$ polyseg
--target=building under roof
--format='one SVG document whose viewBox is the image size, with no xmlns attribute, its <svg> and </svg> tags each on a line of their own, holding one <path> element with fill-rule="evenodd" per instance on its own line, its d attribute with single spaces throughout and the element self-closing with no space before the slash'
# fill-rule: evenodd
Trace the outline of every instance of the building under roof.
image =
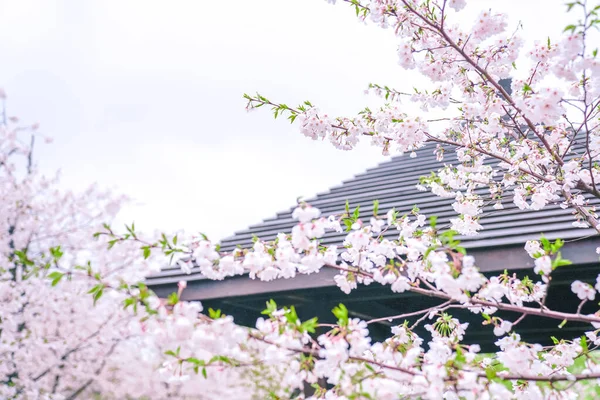
<svg viewBox="0 0 600 400">
<path fill-rule="evenodd" d="M 203 278 L 195 268 L 190 275 L 184 275 L 179 268 L 173 267 L 148 280 L 149 284 L 161 298 L 176 290 L 177 282 L 182 279 L 189 281 L 182 297 L 185 300 L 201 300 L 206 308 L 221 309 L 223 313 L 232 315 L 239 324 L 252 326 L 264 308 L 267 300 L 274 299 L 278 305 L 294 305 L 301 319 L 317 316 L 321 322 L 335 322 L 331 309 L 339 303 L 345 303 L 352 316 L 369 319 L 401 314 L 432 306 L 443 301 L 409 293 L 398 294 L 375 283 L 368 286 L 361 286 L 347 295 L 338 288 L 333 279 L 338 271 L 324 267 L 319 273 L 266 282 L 250 279 L 246 276 L 237 276 L 221 281 L 214 281 Z M 523 249 L 526 240 L 538 240 L 542 234 L 549 239 L 560 238 L 566 240 L 562 256 L 574 264 L 554 271 L 547 303 L 548 307 L 556 310 L 574 312 L 579 301 L 569 288 L 574 278 L 593 283 L 600 270 L 596 250 L 600 243 L 594 229 L 575 228 L 572 224 L 574 218 L 570 210 L 565 210 L 556 205 L 550 205 L 539 211 L 520 210 L 512 202 L 512 197 L 506 193 L 503 210 L 494 210 L 491 205 L 486 207 L 480 223 L 485 227 L 477 236 L 458 237 L 483 273 L 511 270 L 521 276 L 533 274 L 533 261 Z M 402 215 L 417 205 L 422 213 L 428 216 L 437 215 L 439 227 L 447 224 L 456 214 L 451 205 L 454 199 L 438 197 L 429 192 L 417 191 L 415 187 L 421 176 L 427 176 L 445 164 L 457 164 L 456 155 L 450 151 L 441 163 L 437 161 L 430 144 L 417 151 L 417 157 L 411 158 L 407 155 L 394 157 L 306 201 L 321 210 L 324 216 L 343 213 L 347 199 L 352 207 L 361 205 L 361 215 L 371 215 L 374 200 L 378 200 L 381 215 L 393 207 Z M 290 216 L 295 206 L 221 241 L 222 251 L 232 250 L 236 245 L 251 247 L 253 234 L 264 240 L 273 240 L 279 232 L 290 232 L 295 223 Z M 519 325 L 517 330 L 524 340 L 547 343 L 551 336 L 571 338 L 582 334 L 585 324 L 568 324 L 559 330 L 560 321 L 543 319 L 528 316 Z M 494 339 L 491 326 L 481 326 L 481 317 L 458 309 L 454 314 L 472 323 L 465 337 L 465 343 L 479 343 L 490 350 Z M 389 336 L 392 323 L 383 321 L 369 326 L 372 338 L 380 341 Z M 341 244 L 345 234 L 332 232 L 321 239 L 324 244 Z M 571 156 L 582 154 L 583 148 L 577 145 L 571 151 Z M 397 231 L 391 230 L 385 234 L 390 239 L 397 239 Z M 600 205 L 600 200 L 590 197 L 590 204 Z M 477 191 L 482 194 L 488 189 L 482 188 Z M 512 314 L 512 321 L 520 316 Z"/>
</svg>

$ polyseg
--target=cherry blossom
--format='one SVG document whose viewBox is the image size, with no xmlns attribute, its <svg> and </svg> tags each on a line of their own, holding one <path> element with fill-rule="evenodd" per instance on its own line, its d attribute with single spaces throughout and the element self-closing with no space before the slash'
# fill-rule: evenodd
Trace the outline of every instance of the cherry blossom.
<svg viewBox="0 0 600 400">
<path fill-rule="evenodd" d="M 600 282 L 571 281 L 571 290 L 581 302 L 576 310 L 558 310 L 545 303 L 555 270 L 571 264 L 560 253 L 565 241 L 543 238 L 528 241 L 522 250 L 532 258 L 530 275 L 522 276 L 505 271 L 485 275 L 455 236 L 476 235 L 487 227 L 480 220 L 489 204 L 500 214 L 510 200 L 520 209 L 540 210 L 554 203 L 573 212 L 573 225 L 600 230 L 596 209 L 589 198 L 599 198 L 600 114 L 600 67 L 587 33 L 598 24 L 597 9 L 577 1 L 566 6 L 582 16 L 576 24 L 567 26 L 559 41 L 540 40 L 529 49 L 503 16 L 492 10 L 482 10 L 472 25 L 459 23 L 455 15 L 468 5 L 463 0 L 346 0 L 361 21 L 379 26 L 397 38 L 399 66 L 418 70 L 431 85 L 408 92 L 373 83 L 368 90 L 386 100 L 381 106 L 366 108 L 353 117 L 333 116 L 307 101 L 293 108 L 260 95 L 246 97 L 249 109 L 270 106 L 276 117 L 285 114 L 307 138 L 329 141 L 337 150 L 352 150 L 365 138 L 385 154 L 399 153 L 418 158 L 417 150 L 428 145 L 442 165 L 429 176 L 421 178 L 416 189 L 451 199 L 453 213 L 448 226 L 439 226 L 434 215 L 425 215 L 417 207 L 403 215 L 393 208 L 379 211 L 376 201 L 367 213 L 355 206 L 329 215 L 303 201 L 293 210 L 294 228 L 268 241 L 255 236 L 252 246 L 225 252 L 209 237 L 190 233 L 145 235 L 129 224 L 122 231 L 110 225 L 125 199 L 93 186 L 79 194 L 60 189 L 58 177 L 44 177 L 32 159 L 36 141 L 43 137 L 37 124 L 21 126 L 3 113 L 0 128 L 0 212 L 3 217 L 0 238 L 0 397 L 14 399 L 151 398 L 429 399 L 572 398 L 596 391 L 600 377 L 598 359 L 600 316 L 581 311 L 595 299 Z M 168 298 L 158 298 L 143 281 L 168 265 L 180 266 L 182 279 L 198 270 L 204 279 L 221 280 L 240 275 L 264 282 L 335 270 L 334 283 L 346 294 L 363 285 L 380 285 L 380 289 L 438 299 L 436 306 L 371 320 L 357 319 L 343 303 L 333 308 L 334 323 L 300 319 L 294 307 L 268 301 L 262 315 L 251 328 L 237 325 L 234 316 L 184 300 L 188 282 L 182 280 Z M 521 321 L 529 316 L 552 319 L 560 326 L 576 322 L 588 327 L 581 337 L 572 337 L 570 331 L 557 329 L 550 346 L 527 342 L 520 334 Z M 489 325 L 496 349 L 484 354 L 478 344 L 464 344 L 465 335 L 474 324 Z M 379 343 L 370 337 L 370 324 L 386 321 L 389 336 Z M 328 232 L 344 233 L 341 242 L 330 246 L 322 240 Z M 457 318 L 456 309 L 472 315 L 468 323 Z M 405 110 L 404 100 L 418 105 L 416 113 Z"/>
</svg>

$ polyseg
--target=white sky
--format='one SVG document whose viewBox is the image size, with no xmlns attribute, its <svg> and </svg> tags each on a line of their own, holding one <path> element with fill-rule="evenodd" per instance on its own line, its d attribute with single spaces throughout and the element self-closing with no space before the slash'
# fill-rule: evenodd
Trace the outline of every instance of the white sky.
<svg viewBox="0 0 600 400">
<path fill-rule="evenodd" d="M 369 82 L 385 83 L 405 91 L 428 82 L 398 68 L 392 32 L 360 24 L 346 4 L 332 6 L 321 0 L 239 0 L 217 1 L 193 0 L 106 0 L 100 1 L 0 0 L 0 85 L 7 90 L 9 112 L 28 122 L 40 121 L 43 133 L 53 137 L 55 143 L 38 147 L 38 165 L 47 172 L 62 169 L 64 186 L 79 189 L 95 182 L 132 196 L 138 203 L 125 209 L 119 218 L 144 229 L 203 231 L 218 240 L 293 205 L 297 196 L 311 196 L 383 160 L 378 150 L 365 145 L 353 152 L 340 152 L 328 144 L 306 139 L 285 120 L 275 121 L 267 110 L 246 114 L 242 94 L 258 92 L 274 100 L 294 105 L 308 98 L 331 115 L 351 115 L 373 101 L 362 94 Z M 521 19 L 525 38 L 546 40 L 547 36 L 556 37 L 576 15 L 566 15 L 562 0 L 473 0 L 474 9 L 489 8 L 511 14 L 513 27 Z M 459 22 L 471 27 L 474 13 L 466 13 Z"/>
</svg>

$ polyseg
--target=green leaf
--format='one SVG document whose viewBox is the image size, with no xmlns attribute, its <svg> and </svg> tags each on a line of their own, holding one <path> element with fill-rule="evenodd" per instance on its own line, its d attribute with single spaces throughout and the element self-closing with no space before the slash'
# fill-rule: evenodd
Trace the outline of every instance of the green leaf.
<svg viewBox="0 0 600 400">
<path fill-rule="evenodd" d="M 357 206 L 354 211 L 353 213 L 353 217 L 355 221 L 359 218 L 360 214 L 360 206 Z"/>
<path fill-rule="evenodd" d="M 318 318 L 314 317 L 306 321 L 301 324 L 301 330 L 302 332 L 315 333 L 318 322 Z"/>
<path fill-rule="evenodd" d="M 148 259 L 151 254 L 151 250 L 149 246 L 145 246 L 141 248 L 143 249 L 143 255 L 144 259 Z"/>
<path fill-rule="evenodd" d="M 102 284 L 98 284 L 93 287 L 86 293 L 90 294 L 95 293 L 99 290 L 100 290 L 105 286 Z"/>
<path fill-rule="evenodd" d="M 270 315 L 277 310 L 277 306 L 276 302 L 272 299 L 271 299 L 266 302 L 266 306 L 267 308 L 261 312 L 262 313 L 260 314 L 272 316 Z"/>
<path fill-rule="evenodd" d="M 344 219 L 343 222 L 346 227 L 346 230 L 347 232 L 351 230 L 352 229 L 353 221 L 350 219 Z"/>
<path fill-rule="evenodd" d="M 543 236 L 540 239 L 540 241 L 544 250 L 547 252 L 551 252 L 551 244 L 549 240 Z"/>
<path fill-rule="evenodd" d="M 51 272 L 53 273 L 48 274 L 48 278 L 52 280 L 51 284 L 52 286 L 56 286 L 62 278 L 64 275 L 65 274 L 57 271 Z"/>
<path fill-rule="evenodd" d="M 563 31 L 564 32 L 571 31 L 573 33 L 576 29 L 577 28 L 576 25 L 571 24 L 567 26 L 566 26 Z"/>
<path fill-rule="evenodd" d="M 497 373 L 494 367 L 490 366 L 488 366 L 485 370 L 486 377 L 490 380 L 495 380 L 493 379 L 497 377 Z"/>
<path fill-rule="evenodd" d="M 570 265 L 574 264 L 571 261 L 566 259 L 562 259 L 561 253 L 562 252 L 558 251 L 554 260 L 552 260 L 552 270 L 554 270 L 562 266 Z"/>
<path fill-rule="evenodd" d="M 93 304 L 95 305 L 96 303 L 100 298 L 103 294 L 103 289 L 101 289 L 97 291 L 96 292 L 93 296 L 93 300 L 94 300 Z"/>
<path fill-rule="evenodd" d="M 462 349 L 459 347 L 456 348 L 456 353 L 455 362 L 461 365 L 462 365 L 466 362 L 466 358 L 464 353 Z"/>
<path fill-rule="evenodd" d="M 376 216 L 377 216 L 379 208 L 379 201 L 377 200 L 375 200 L 373 204 L 373 215 Z"/>
<path fill-rule="evenodd" d="M 14 250 L 14 254 L 19 258 L 19 262 L 23 264 L 28 266 L 32 266 L 34 265 L 33 261 L 32 261 L 29 259 L 24 251 L 16 250 Z"/>
<path fill-rule="evenodd" d="M 339 305 L 332 310 L 332 312 L 338 319 L 338 324 L 341 326 L 347 326 L 348 324 L 348 311 L 344 304 L 340 303 Z"/>
<path fill-rule="evenodd" d="M 168 296 L 167 303 L 172 306 L 177 304 L 179 302 L 179 298 L 177 294 L 176 292 L 172 293 Z"/>
<path fill-rule="evenodd" d="M 135 297 L 131 297 L 124 300 L 124 309 L 126 309 L 130 306 L 134 305 L 137 303 L 137 299 Z"/>
<path fill-rule="evenodd" d="M 61 258 L 63 255 L 64 254 L 59 246 L 55 247 L 51 247 L 50 250 L 51 255 L 57 260 Z"/>
<path fill-rule="evenodd" d="M 227 364 L 232 364 L 232 361 L 228 357 L 220 355 L 214 355 L 208 363 L 209 364 L 211 364 L 217 361 L 219 361 L 223 362 Z"/>
<path fill-rule="evenodd" d="M 192 357 L 188 358 L 184 361 L 198 365 L 205 365 L 205 362 L 196 358 Z"/>
<path fill-rule="evenodd" d="M 435 229 L 437 225 L 438 216 L 431 216 L 429 219 L 429 223 L 432 228 Z"/>
<path fill-rule="evenodd" d="M 217 319 L 221 318 L 222 314 L 221 310 L 219 309 L 215 310 L 211 308 L 209 308 L 209 317 L 212 319 Z"/>
<path fill-rule="evenodd" d="M 587 339 L 585 335 L 582 335 L 580 340 L 580 344 L 582 348 L 582 352 L 585 353 L 589 352 L 588 351 L 588 348 Z"/>
<path fill-rule="evenodd" d="M 288 309 L 285 309 L 285 313 L 284 315 L 287 321 L 294 326 L 296 326 L 298 319 L 298 317 L 294 306 L 292 306 Z"/>
</svg>

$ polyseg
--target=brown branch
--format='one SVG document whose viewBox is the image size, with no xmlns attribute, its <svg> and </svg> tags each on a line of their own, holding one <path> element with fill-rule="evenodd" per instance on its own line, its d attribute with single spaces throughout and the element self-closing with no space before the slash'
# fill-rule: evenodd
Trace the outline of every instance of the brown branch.
<svg viewBox="0 0 600 400">
<path fill-rule="evenodd" d="M 485 150 L 478 147 L 465 145 L 458 142 L 453 141 L 445 139 L 440 139 L 436 137 L 426 133 L 428 139 L 427 141 L 439 143 L 446 144 L 454 146 L 461 148 L 471 148 L 478 152 L 499 160 L 504 162 L 510 165 L 515 165 L 510 160 L 502 156 Z M 519 171 L 532 176 L 542 181 L 547 182 L 552 181 L 535 172 L 525 169 L 521 167 L 518 167 Z"/>
<path fill-rule="evenodd" d="M 545 382 L 569 381 L 573 380 L 578 381 L 588 380 L 600 378 L 600 372 L 595 373 L 573 375 L 551 376 L 544 376 L 521 374 L 505 374 L 499 373 L 497 377 L 506 380 L 519 380 Z M 367 358 L 351 356 L 347 359 L 354 361 L 365 363 L 387 369 L 404 373 L 413 376 L 423 376 L 422 372 L 418 370 L 413 370 L 392 365 L 385 364 Z M 280 348 L 297 353 L 309 354 L 318 359 L 323 359 L 316 349 L 304 347 L 300 348 L 289 348 L 260 336 L 250 334 L 249 337 Z M 485 372 L 477 372 L 477 377 L 488 379 Z M 448 381 L 453 380 L 453 377 L 448 377 L 444 380 Z"/>
<path fill-rule="evenodd" d="M 546 308 L 536 308 L 524 306 L 519 306 L 512 304 L 500 302 L 496 302 L 470 297 L 469 303 L 454 305 L 452 307 L 469 309 L 478 306 L 493 307 L 500 310 L 541 317 L 578 322 L 593 323 L 600 323 L 600 316 L 590 316 L 556 311 Z M 416 286 L 411 286 L 408 291 L 424 295 L 430 297 L 435 297 L 454 302 L 456 299 L 444 292 L 434 289 L 427 289 Z M 326 267 L 353 273 L 373 278 L 372 274 L 363 271 L 350 269 L 335 265 L 325 264 Z"/>
<path fill-rule="evenodd" d="M 68 350 L 61 356 L 59 364 L 67 359 L 69 355 L 81 349 L 84 344 L 101 333 L 102 328 L 109 323 L 113 316 L 112 315 L 104 322 L 91 334 L 82 340 L 74 347 Z M 58 364 L 54 364 L 46 369 L 31 380 L 35 382 L 43 377 L 54 368 Z"/>
<path fill-rule="evenodd" d="M 389 321 L 398 319 L 402 319 L 427 313 L 444 307 L 452 303 L 452 299 L 448 301 L 443 303 L 429 308 L 409 313 L 402 314 L 393 316 L 373 319 L 366 321 L 367 324 L 370 324 L 385 321 Z"/>
<path fill-rule="evenodd" d="M 103 360 L 100 366 L 96 369 L 95 373 L 96 375 L 100 374 L 106 365 L 108 357 L 113 353 L 117 346 L 121 341 L 129 339 L 131 337 L 127 337 L 120 339 L 116 340 L 105 355 Z M 67 400 L 72 400 L 76 398 L 88 388 L 93 382 L 95 378 L 90 378 L 87 382 L 74 392 L 70 396 L 65 399 Z"/>
<path fill-rule="evenodd" d="M 31 140 L 29 150 L 27 156 L 27 172 L 30 176 L 31 175 L 33 167 L 33 153 L 35 142 L 35 136 L 32 132 L 31 136 Z"/>
<path fill-rule="evenodd" d="M 531 131 L 537 136 L 557 162 L 561 167 L 564 163 L 562 159 L 552 148 L 547 141 L 543 134 L 538 133 L 535 126 L 531 120 L 527 118 L 521 109 L 516 104 L 512 98 L 497 81 L 491 77 L 485 68 L 483 68 L 475 61 L 459 46 L 452 40 L 445 30 L 434 23 L 421 14 L 416 10 L 405 0 L 401 0 L 407 9 L 408 10 L 441 35 L 446 42 L 457 52 L 462 56 L 464 60 L 468 63 L 497 90 L 501 93 L 504 98 L 522 117 Z"/>
<path fill-rule="evenodd" d="M 523 314 L 549 318 L 559 320 L 564 320 L 577 322 L 594 323 L 600 323 L 600 317 L 554 311 L 546 308 L 536 308 L 499 302 L 494 302 L 475 298 L 471 298 L 468 304 L 463 304 L 462 307 L 467 309 L 476 306 L 494 307 L 500 310 L 514 312 Z M 440 291 L 435 291 L 418 287 L 411 287 L 408 291 L 421 294 L 430 297 L 436 297 L 444 299 L 451 300 L 452 296 Z"/>
</svg>

